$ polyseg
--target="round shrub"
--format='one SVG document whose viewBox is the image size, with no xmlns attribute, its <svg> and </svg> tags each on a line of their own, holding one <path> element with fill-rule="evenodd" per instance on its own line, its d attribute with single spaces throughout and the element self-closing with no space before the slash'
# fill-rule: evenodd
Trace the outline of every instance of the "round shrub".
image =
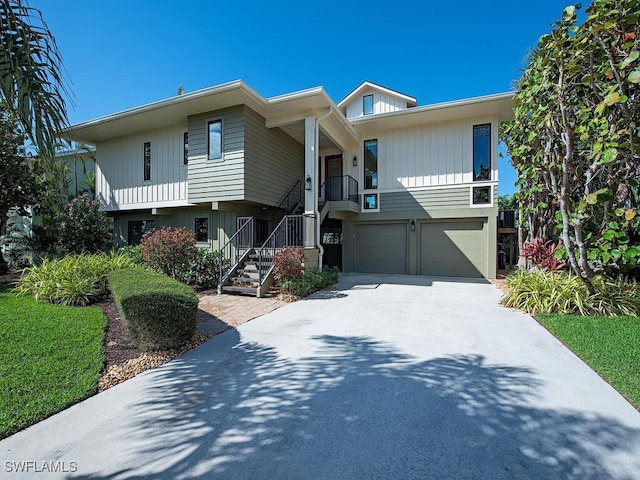
<svg viewBox="0 0 640 480">
<path fill-rule="evenodd" d="M 276 253 L 273 260 L 274 266 L 273 271 L 275 280 L 281 282 L 302 276 L 305 270 L 304 267 L 304 249 L 301 247 L 289 247 L 281 251 Z"/>
<path fill-rule="evenodd" d="M 194 291 L 187 286 L 164 275 L 141 268 L 117 270 L 108 275 L 109 283 L 125 325 L 135 344 L 142 350 L 160 350 L 177 348 L 188 342 L 194 335 L 197 323 L 198 299 Z"/>
<path fill-rule="evenodd" d="M 191 264 L 198 254 L 194 233 L 183 228 L 162 227 L 161 229 L 155 230 L 144 236 L 141 247 L 143 260 L 144 264 L 152 269 L 185 283 L 185 276 Z"/>
</svg>

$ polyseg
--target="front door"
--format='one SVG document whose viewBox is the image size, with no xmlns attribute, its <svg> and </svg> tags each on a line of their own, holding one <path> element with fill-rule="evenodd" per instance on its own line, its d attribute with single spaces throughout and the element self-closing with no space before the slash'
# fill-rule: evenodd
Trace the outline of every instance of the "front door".
<svg viewBox="0 0 640 480">
<path fill-rule="evenodd" d="M 325 200 L 328 201 L 342 200 L 342 154 L 338 155 L 325 156 Z"/>
</svg>

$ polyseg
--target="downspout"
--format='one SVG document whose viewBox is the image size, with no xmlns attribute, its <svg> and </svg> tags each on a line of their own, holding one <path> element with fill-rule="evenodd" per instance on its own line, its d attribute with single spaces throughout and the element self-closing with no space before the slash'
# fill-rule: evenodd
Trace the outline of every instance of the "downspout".
<svg viewBox="0 0 640 480">
<path fill-rule="evenodd" d="M 324 250 L 321 244 L 321 228 L 320 213 L 318 207 L 318 202 L 319 192 L 316 192 L 314 200 L 314 213 L 316 220 L 316 243 L 319 252 L 318 269 L 320 272 L 322 269 Z M 333 108 L 331 105 L 328 112 L 317 119 L 315 133 L 315 152 L 316 152 L 314 161 L 318 159 L 319 155 L 319 127 L 320 121 L 329 116 L 333 112 Z M 314 170 L 318 173 L 318 167 Z M 319 184 L 316 180 L 315 185 Z"/>
</svg>

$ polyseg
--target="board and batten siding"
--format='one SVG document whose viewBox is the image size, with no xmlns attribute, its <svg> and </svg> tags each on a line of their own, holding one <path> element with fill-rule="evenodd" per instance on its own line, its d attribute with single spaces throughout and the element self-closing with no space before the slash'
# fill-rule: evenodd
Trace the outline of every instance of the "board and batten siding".
<svg viewBox="0 0 640 480">
<path fill-rule="evenodd" d="M 188 200 L 192 203 L 199 203 L 217 201 L 232 201 L 244 199 L 244 122 L 243 105 L 238 106 L 188 117 L 189 147 L 188 186 Z M 208 121 L 222 120 L 222 158 L 208 161 Z"/>
<path fill-rule="evenodd" d="M 378 139 L 378 189 L 382 190 L 465 184 L 473 184 L 473 125 L 492 123 L 492 151 L 491 168 L 493 181 L 497 180 L 497 166 L 498 124 L 495 118 L 480 118 L 449 122 L 423 125 L 410 128 L 389 130 L 380 132 L 368 132 L 363 135 L 363 140 Z"/>
<path fill-rule="evenodd" d="M 96 147 L 96 194 L 105 210 L 109 211 L 187 205 L 187 169 L 183 167 L 183 135 L 186 125 L 181 125 L 164 129 L 101 142 Z M 151 179 L 144 182 L 144 142 L 151 142 Z"/>
<path fill-rule="evenodd" d="M 346 111 L 346 115 L 348 119 L 365 116 L 363 114 L 363 97 L 372 94 L 373 96 L 373 114 L 387 113 L 407 109 L 407 101 L 394 96 L 383 93 L 381 91 L 370 89 L 372 90 L 366 90 L 360 95 L 347 105 Z"/>
<path fill-rule="evenodd" d="M 245 199 L 250 201 L 273 206 L 279 206 L 283 199 L 298 180 L 302 180 L 304 176 L 304 146 L 279 128 L 267 128 L 263 117 L 245 105 L 244 109 L 245 129 Z"/>
</svg>

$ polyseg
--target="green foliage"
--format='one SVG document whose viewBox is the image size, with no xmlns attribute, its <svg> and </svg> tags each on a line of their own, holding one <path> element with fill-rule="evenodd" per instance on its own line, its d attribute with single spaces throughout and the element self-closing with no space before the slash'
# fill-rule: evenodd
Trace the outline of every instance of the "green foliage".
<svg viewBox="0 0 640 480">
<path fill-rule="evenodd" d="M 281 282 L 293 279 L 301 276 L 304 272 L 304 249 L 301 247 L 289 247 L 281 251 L 276 253 L 273 260 L 274 266 L 273 270 L 274 278 L 277 282 Z"/>
<path fill-rule="evenodd" d="M 294 277 L 281 281 L 279 285 L 282 292 L 288 293 L 300 297 L 305 297 L 316 291 L 327 287 L 337 282 L 339 277 L 339 270 L 335 267 L 326 268 L 321 271 L 315 269 L 307 270 L 300 276 Z"/>
<path fill-rule="evenodd" d="M 498 198 L 498 204 L 499 210 L 513 210 L 517 211 L 518 207 L 517 200 L 515 195 L 500 195 Z"/>
<path fill-rule="evenodd" d="M 124 245 L 117 248 L 116 251 L 117 253 L 127 257 L 136 265 L 143 265 L 143 261 L 141 245 Z"/>
<path fill-rule="evenodd" d="M 37 182 L 34 172 L 33 162 L 29 162 L 26 158 L 23 145 L 26 138 L 21 132 L 14 116 L 7 111 L 5 103 L 0 101 L 0 236 L 5 234 L 9 211 L 14 209 L 18 215 L 29 215 L 27 208 L 35 203 L 38 196 Z M 1 254 L 0 257 L 0 274 L 6 270 L 6 264 Z"/>
<path fill-rule="evenodd" d="M 560 274 L 538 269 L 530 271 L 518 270 L 507 277 L 509 292 L 502 298 L 502 303 L 509 307 L 519 308 L 531 314 L 544 313 L 553 313 L 610 316 L 631 315 L 636 316 L 640 315 L 640 286 L 635 282 L 618 278 L 614 280 L 608 279 L 602 276 L 595 276 L 592 280 L 594 292 L 590 295 L 586 286 L 579 277 L 571 274 Z"/>
<path fill-rule="evenodd" d="M 33 295 L 37 301 L 43 301 L 65 305 L 85 306 L 99 299 L 107 293 L 107 287 L 106 274 L 111 271 L 130 267 L 134 265 L 127 255 L 112 252 L 94 255 L 88 254 L 72 255 L 59 259 L 50 260 L 44 259 L 40 265 L 35 265 L 23 270 L 19 284 L 16 290 L 21 295 Z"/>
<path fill-rule="evenodd" d="M 640 343 L 640 319 L 633 316 L 625 316 L 609 318 L 597 316 L 550 315 L 544 314 L 537 317 L 544 326 L 622 394 L 638 409 L 640 409 Z"/>
<path fill-rule="evenodd" d="M 637 207 L 638 196 L 633 193 L 640 147 L 638 137 L 640 122 L 640 97 L 638 41 L 640 34 L 638 0 L 596 0 L 586 9 L 587 17 L 582 25 L 577 24 L 577 7 L 568 7 L 550 33 L 542 36 L 526 70 L 518 82 L 513 120 L 503 124 L 502 136 L 518 173 L 518 199 L 524 207 L 524 219 L 531 238 L 561 238 L 566 250 L 568 262 L 574 273 L 579 274 L 592 291 L 588 278 L 603 270 L 613 275 L 634 266 L 634 252 L 622 253 L 619 245 L 630 245 L 625 238 L 632 238 L 630 229 L 618 237 L 619 229 L 614 229 L 613 237 L 605 238 L 612 222 L 618 221 L 613 212 L 621 208 Z"/>
<path fill-rule="evenodd" d="M 184 280 L 186 284 L 205 289 L 210 289 L 215 287 L 219 284 L 220 272 L 220 255 L 218 251 L 213 251 L 203 248 L 198 248 L 196 254 L 190 263 L 184 275 Z"/>
<path fill-rule="evenodd" d="M 112 235 L 112 229 L 111 222 L 104 212 L 100 211 L 98 201 L 89 199 L 86 193 L 79 197 L 73 198 L 62 213 L 57 217 L 59 233 L 59 243 L 65 253 L 94 253 L 108 249 Z"/>
<path fill-rule="evenodd" d="M 109 283 L 118 306 L 122 314 L 126 327 L 135 343 L 143 350 L 152 350 L 177 348 L 190 340 L 195 332 L 197 319 L 198 299 L 194 291 L 187 286 L 162 274 L 139 268 L 114 271 L 108 275 Z"/>
<path fill-rule="evenodd" d="M 0 379 L 0 439 L 41 420 L 95 393 L 100 372 L 104 363 L 103 345 L 106 320 L 100 309 L 68 307 L 37 302 L 32 296 L 19 297 L 0 284 Z"/>
<path fill-rule="evenodd" d="M 196 241 L 194 233 L 183 228 L 162 227 L 161 229 L 155 230 L 144 236 L 141 246 L 144 264 L 150 268 L 173 278 L 186 284 L 186 275 L 192 262 L 197 258 L 198 251 L 195 245 Z"/>
<path fill-rule="evenodd" d="M 24 130 L 44 156 L 53 157 L 60 129 L 65 126 L 67 122 L 65 102 L 63 96 L 66 92 L 61 70 L 62 60 L 54 38 L 43 19 L 40 11 L 27 5 L 22 0 L 0 0 L 0 65 L 2 65 L 2 82 L 0 82 L 0 98 L 5 99 L 8 107 L 19 120 Z"/>
</svg>

